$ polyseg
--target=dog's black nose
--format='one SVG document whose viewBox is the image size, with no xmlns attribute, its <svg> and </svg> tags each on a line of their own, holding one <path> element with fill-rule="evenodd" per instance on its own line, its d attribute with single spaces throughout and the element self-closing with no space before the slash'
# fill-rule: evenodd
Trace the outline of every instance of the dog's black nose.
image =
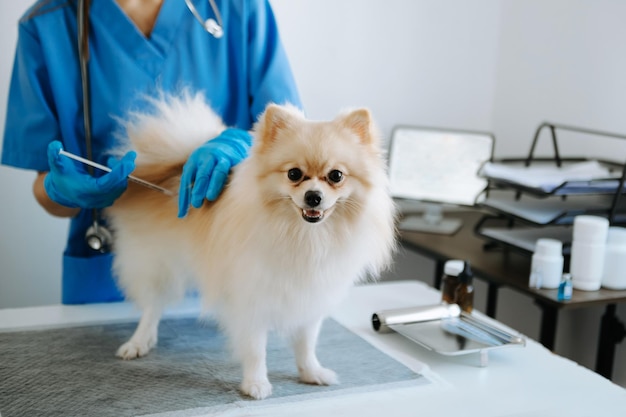
<svg viewBox="0 0 626 417">
<path fill-rule="evenodd" d="M 322 200 L 322 196 L 320 192 L 316 191 L 307 191 L 305 194 L 304 199 L 306 203 L 308 206 L 313 208 L 318 206 Z"/>
</svg>

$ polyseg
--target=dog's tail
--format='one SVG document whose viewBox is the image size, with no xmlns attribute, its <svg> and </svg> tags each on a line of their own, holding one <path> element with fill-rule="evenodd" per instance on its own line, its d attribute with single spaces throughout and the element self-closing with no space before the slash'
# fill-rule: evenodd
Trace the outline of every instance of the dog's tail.
<svg viewBox="0 0 626 417">
<path fill-rule="evenodd" d="M 123 146 L 114 153 L 120 154 L 132 149 L 137 152 L 136 167 L 133 175 L 154 183 L 159 183 L 181 173 L 182 167 L 192 152 L 199 146 L 208 140 L 218 136 L 225 128 L 221 119 L 211 108 L 202 93 L 191 94 L 185 91 L 176 96 L 169 96 L 162 94 L 155 98 L 147 98 L 151 112 L 132 112 L 123 123 L 125 137 L 122 141 Z"/>
</svg>

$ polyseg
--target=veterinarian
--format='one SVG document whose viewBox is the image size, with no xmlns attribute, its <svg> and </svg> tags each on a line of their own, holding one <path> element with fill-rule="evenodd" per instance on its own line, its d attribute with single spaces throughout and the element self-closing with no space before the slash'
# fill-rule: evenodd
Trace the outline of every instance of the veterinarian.
<svg viewBox="0 0 626 417">
<path fill-rule="evenodd" d="M 51 215 L 71 218 L 67 243 L 63 256 L 62 303 L 69 304 L 116 301 L 122 298 L 111 274 L 112 255 L 106 250 L 107 229 L 100 215 L 101 209 L 111 205 L 126 189 L 128 175 L 134 170 L 134 151 L 119 160 L 107 160 L 106 151 L 114 146 L 118 119 L 147 105 L 145 97 L 187 89 L 204 92 L 209 102 L 230 128 L 193 152 L 184 168 L 179 199 L 179 217 L 185 217 L 190 205 L 200 208 L 205 198 L 216 199 L 231 168 L 247 156 L 251 140 L 248 131 L 268 102 L 301 104 L 288 61 L 280 40 L 273 12 L 267 0 L 94 0 L 89 2 L 58 0 L 39 0 L 19 20 L 19 31 L 9 95 L 2 153 L 2 164 L 38 171 L 33 188 L 36 200 Z M 92 177 L 87 168 L 58 154 L 61 149 L 93 160 L 110 168 L 110 174 L 95 169 Z M 92 238 L 103 239 L 102 244 L 93 244 Z"/>
</svg>

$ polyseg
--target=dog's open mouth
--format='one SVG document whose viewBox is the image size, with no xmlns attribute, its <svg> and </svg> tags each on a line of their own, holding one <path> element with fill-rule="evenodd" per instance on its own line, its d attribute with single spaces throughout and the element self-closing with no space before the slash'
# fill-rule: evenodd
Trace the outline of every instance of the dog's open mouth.
<svg viewBox="0 0 626 417">
<path fill-rule="evenodd" d="M 302 218 L 308 222 L 314 223 L 322 220 L 324 216 L 324 211 L 309 209 L 302 209 Z"/>
</svg>

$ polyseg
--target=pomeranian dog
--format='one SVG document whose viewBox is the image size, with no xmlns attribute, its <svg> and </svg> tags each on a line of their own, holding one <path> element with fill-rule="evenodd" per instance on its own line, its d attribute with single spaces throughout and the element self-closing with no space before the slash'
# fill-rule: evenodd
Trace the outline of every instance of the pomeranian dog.
<svg viewBox="0 0 626 417">
<path fill-rule="evenodd" d="M 243 393 L 259 400 L 269 396 L 272 390 L 266 366 L 266 344 L 269 332 L 277 332 L 291 340 L 300 380 L 305 383 L 325 385 L 338 383 L 336 374 L 319 363 L 315 351 L 322 320 L 331 313 L 354 284 L 375 276 L 390 263 L 395 245 L 395 207 L 388 193 L 386 166 L 378 135 L 368 111 L 364 109 L 347 112 L 330 121 L 309 121 L 295 107 L 270 104 L 255 124 L 249 157 L 235 167 L 221 196 L 214 202 L 205 201 L 201 209 L 192 209 L 184 219 L 177 218 L 178 198 L 130 183 L 126 192 L 106 212 L 115 234 L 114 269 L 123 291 L 143 312 L 133 336 L 118 349 L 117 355 L 124 359 L 133 359 L 147 354 L 156 343 L 159 320 L 166 305 L 181 298 L 191 286 L 201 294 L 203 306 L 212 313 L 230 341 L 235 359 L 242 363 L 243 377 L 240 388 Z M 170 190 L 177 195 L 183 165 L 193 150 L 212 137 L 216 137 L 225 127 L 200 93 L 153 99 L 154 112 L 130 116 L 124 127 L 128 143 L 124 148 L 137 150 L 135 175 Z"/>
</svg>

